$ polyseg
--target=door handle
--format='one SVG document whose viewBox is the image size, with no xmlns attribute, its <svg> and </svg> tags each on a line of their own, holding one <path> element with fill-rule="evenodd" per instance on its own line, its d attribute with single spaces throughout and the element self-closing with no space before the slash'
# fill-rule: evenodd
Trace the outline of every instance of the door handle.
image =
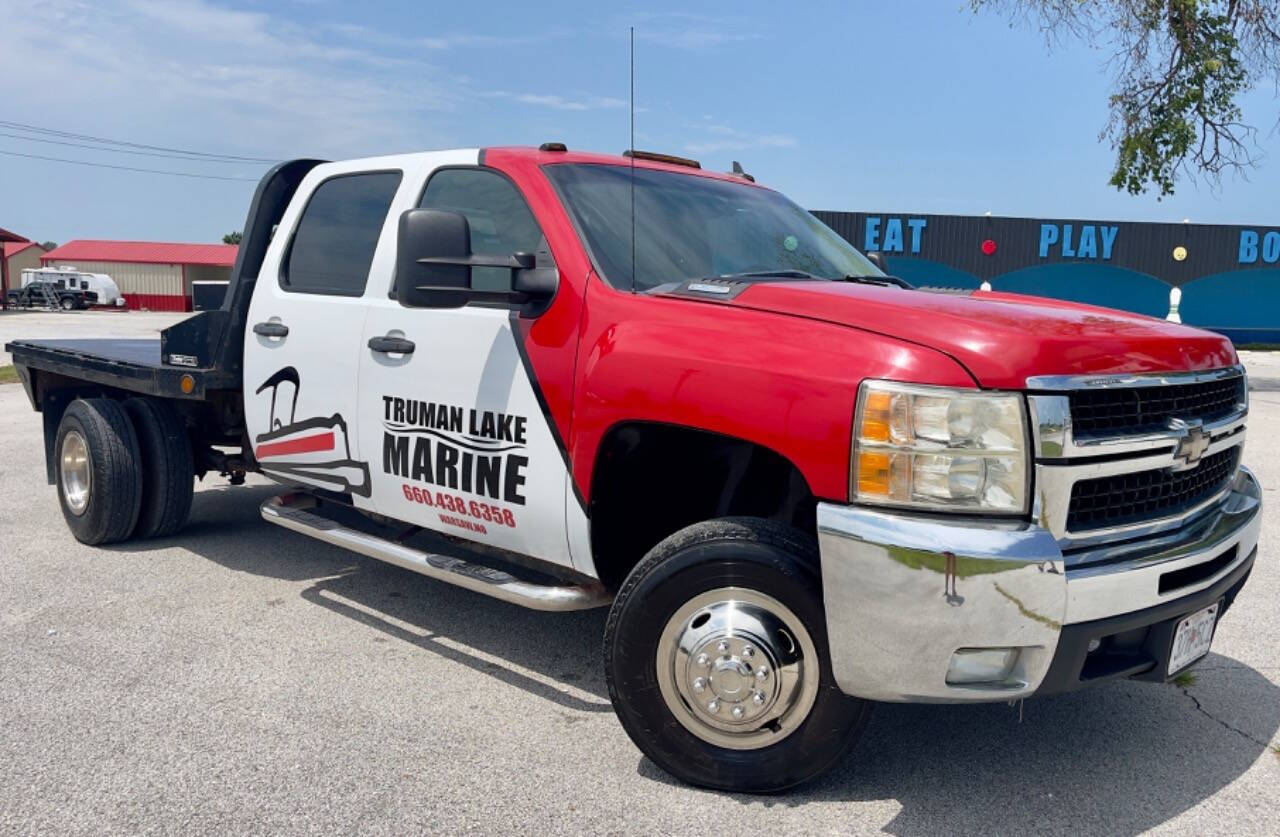
<svg viewBox="0 0 1280 837">
<path fill-rule="evenodd" d="M 412 354 L 416 348 L 414 342 L 405 338 L 388 336 L 375 336 L 368 341 L 368 347 L 375 352 L 382 353 Z"/>
<path fill-rule="evenodd" d="M 266 337 L 281 338 L 286 337 L 289 332 L 289 328 L 282 323 L 276 322 L 259 322 L 254 325 L 252 329 L 255 334 Z"/>
</svg>

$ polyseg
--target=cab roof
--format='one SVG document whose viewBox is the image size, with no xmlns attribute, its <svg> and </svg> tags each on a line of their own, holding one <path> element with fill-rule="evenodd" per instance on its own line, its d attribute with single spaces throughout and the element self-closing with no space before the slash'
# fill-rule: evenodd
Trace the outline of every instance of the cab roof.
<svg viewBox="0 0 1280 837">
<path fill-rule="evenodd" d="M 718 172 L 682 164 L 638 157 L 573 150 L 545 150 L 541 148 L 525 146 L 491 147 L 481 149 L 481 163 L 490 155 L 500 155 L 529 160 L 538 165 L 579 164 L 611 165 L 665 171 L 726 181 L 742 184 L 753 185 L 750 181 L 740 175 L 729 172 Z"/>
</svg>

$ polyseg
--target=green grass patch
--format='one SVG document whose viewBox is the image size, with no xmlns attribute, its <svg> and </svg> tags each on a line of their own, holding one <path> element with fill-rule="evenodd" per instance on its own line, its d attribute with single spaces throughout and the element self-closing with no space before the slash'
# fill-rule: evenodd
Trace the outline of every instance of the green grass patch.
<svg viewBox="0 0 1280 837">
<path fill-rule="evenodd" d="M 16 368 L 12 365 L 0 365 L 0 384 L 16 383 L 20 381 Z"/>
<path fill-rule="evenodd" d="M 1172 683 L 1181 688 L 1188 688 L 1194 685 L 1197 681 L 1196 675 L 1190 671 L 1184 671 L 1174 677 Z"/>
<path fill-rule="evenodd" d="M 1236 350 L 1253 351 L 1280 351 L 1280 343 L 1242 343 L 1235 346 Z"/>
</svg>

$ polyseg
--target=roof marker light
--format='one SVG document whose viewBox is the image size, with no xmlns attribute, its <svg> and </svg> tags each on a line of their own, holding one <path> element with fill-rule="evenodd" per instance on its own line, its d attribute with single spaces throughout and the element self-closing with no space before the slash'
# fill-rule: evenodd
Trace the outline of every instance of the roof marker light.
<svg viewBox="0 0 1280 837">
<path fill-rule="evenodd" d="M 700 169 L 701 165 L 699 161 L 678 156 L 632 149 L 628 149 L 621 154 L 625 157 L 640 160 L 646 160 Z"/>
</svg>

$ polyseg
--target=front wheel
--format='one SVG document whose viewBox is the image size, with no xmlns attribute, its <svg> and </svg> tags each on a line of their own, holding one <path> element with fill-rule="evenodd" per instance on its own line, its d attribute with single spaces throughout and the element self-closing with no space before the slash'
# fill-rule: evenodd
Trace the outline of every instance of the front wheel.
<svg viewBox="0 0 1280 837">
<path fill-rule="evenodd" d="M 611 609 L 605 636 L 606 676 L 613 705 L 627 733 L 644 753 L 666 771 L 689 783 L 725 790 L 755 792 L 779 791 L 810 779 L 832 766 L 853 744 L 865 724 L 871 704 L 842 694 L 835 684 L 829 663 L 816 546 L 809 535 L 769 520 L 738 518 L 702 522 L 676 533 L 651 550 L 626 579 Z"/>
<path fill-rule="evenodd" d="M 74 309 L 75 303 L 73 299 L 69 297 L 64 297 L 61 301 L 61 308 L 65 311 L 70 311 Z"/>
</svg>

